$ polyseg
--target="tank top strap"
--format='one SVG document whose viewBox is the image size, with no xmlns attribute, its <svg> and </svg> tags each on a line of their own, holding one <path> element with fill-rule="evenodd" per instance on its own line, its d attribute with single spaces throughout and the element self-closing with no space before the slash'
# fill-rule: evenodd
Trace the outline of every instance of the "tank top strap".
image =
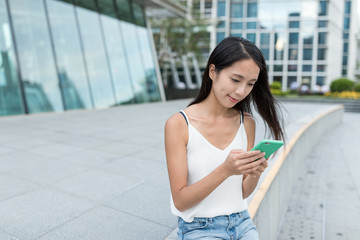
<svg viewBox="0 0 360 240">
<path fill-rule="evenodd" d="M 183 110 L 182 110 L 180 110 L 180 112 L 183 116 L 184 117 L 187 124 L 188 126 L 189 124 L 188 118 L 186 114 Z"/>
<path fill-rule="evenodd" d="M 241 115 L 241 122 L 239 123 L 244 124 L 244 116 L 243 111 L 240 111 Z"/>
</svg>

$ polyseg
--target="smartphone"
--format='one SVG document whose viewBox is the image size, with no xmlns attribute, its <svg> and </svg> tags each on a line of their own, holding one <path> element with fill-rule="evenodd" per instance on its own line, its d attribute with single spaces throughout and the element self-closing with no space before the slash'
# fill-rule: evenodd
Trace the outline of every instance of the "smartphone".
<svg viewBox="0 0 360 240">
<path fill-rule="evenodd" d="M 264 157 L 266 159 L 277 150 L 284 144 L 282 141 L 274 140 L 262 140 L 262 141 L 258 143 L 255 147 L 251 149 L 251 151 L 255 150 L 259 150 L 266 153 Z"/>
</svg>

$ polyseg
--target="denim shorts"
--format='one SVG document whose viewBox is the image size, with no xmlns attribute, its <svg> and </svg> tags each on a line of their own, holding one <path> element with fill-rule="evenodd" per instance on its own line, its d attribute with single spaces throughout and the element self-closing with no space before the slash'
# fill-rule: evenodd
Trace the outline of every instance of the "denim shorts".
<svg viewBox="0 0 360 240">
<path fill-rule="evenodd" d="M 219 239 L 234 240 L 259 240 L 258 233 L 254 224 L 247 210 L 239 213 L 234 213 L 230 215 L 219 216 L 211 218 L 196 218 L 191 222 L 185 222 L 182 218 L 178 217 L 178 240 L 193 240 L 197 239 L 210 240 L 214 239 L 221 240 Z"/>
</svg>

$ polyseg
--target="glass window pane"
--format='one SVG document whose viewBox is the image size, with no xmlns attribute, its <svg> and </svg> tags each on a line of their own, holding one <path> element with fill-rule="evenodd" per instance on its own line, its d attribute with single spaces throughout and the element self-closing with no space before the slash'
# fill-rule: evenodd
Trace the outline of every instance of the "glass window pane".
<svg viewBox="0 0 360 240">
<path fill-rule="evenodd" d="M 219 21 L 217 25 L 217 28 L 225 28 L 225 21 Z"/>
<path fill-rule="evenodd" d="M 118 12 L 117 15 L 119 19 L 129 22 L 134 22 L 132 17 L 130 4 L 129 1 L 130 0 L 115 0 L 116 8 Z"/>
<path fill-rule="evenodd" d="M 247 25 L 247 29 L 256 29 L 257 27 L 257 23 L 255 22 L 248 22 Z"/>
<path fill-rule="evenodd" d="M 291 72 L 296 72 L 297 70 L 297 65 L 295 64 L 291 65 L 288 65 L 288 71 Z"/>
<path fill-rule="evenodd" d="M 241 3 L 232 3 L 231 6 L 231 18 L 242 18 L 243 16 L 243 4 Z"/>
<path fill-rule="evenodd" d="M 243 27 L 243 23 L 241 22 L 231 22 L 231 29 L 242 29 Z"/>
<path fill-rule="evenodd" d="M 321 76 L 317 76 L 316 81 L 316 85 L 323 86 L 325 83 L 325 77 Z"/>
<path fill-rule="evenodd" d="M 299 33 L 289 33 L 289 44 L 298 44 L 299 40 L 298 42 L 299 38 Z"/>
<path fill-rule="evenodd" d="M 143 89 L 144 93 L 148 95 L 148 99 L 150 102 L 159 101 L 161 100 L 158 84 L 158 80 L 156 74 L 156 72 L 150 45 L 150 39 L 146 28 L 142 27 L 137 27 L 138 31 L 138 39 L 141 39 L 140 44 L 140 48 L 141 50 L 144 67 L 146 79 L 145 81 L 145 85 L 143 86 L 144 90 Z"/>
<path fill-rule="evenodd" d="M 138 26 L 125 22 L 121 22 L 121 28 L 126 37 L 124 37 L 125 45 L 125 50 L 128 58 L 133 87 L 135 92 L 135 96 L 136 102 L 149 102 L 149 96 L 146 90 L 146 86 L 147 82 L 144 66 L 141 45 L 140 47 L 139 41 L 139 37 L 137 31 Z"/>
<path fill-rule="evenodd" d="M 140 5 L 134 2 L 132 2 L 133 15 L 134 17 L 135 24 L 145 27 L 146 26 L 144 14 L 143 9 Z"/>
<path fill-rule="evenodd" d="M 348 39 L 349 37 L 349 33 L 344 33 L 343 36 L 344 39 Z"/>
<path fill-rule="evenodd" d="M 250 41 L 254 43 L 256 42 L 256 34 L 254 33 L 249 33 L 245 36 L 248 36 L 246 38 Z"/>
<path fill-rule="evenodd" d="M 247 13 L 247 17 L 257 17 L 257 3 L 249 3 L 248 6 Z"/>
<path fill-rule="evenodd" d="M 269 60 L 269 49 L 267 48 L 262 48 L 260 49 L 265 59 L 265 60 Z"/>
<path fill-rule="evenodd" d="M 319 4 L 319 11 L 318 15 L 320 16 L 324 16 L 327 15 L 328 2 L 326 1 L 320 1 Z"/>
<path fill-rule="evenodd" d="M 312 48 L 304 48 L 303 51 L 303 60 L 312 60 Z"/>
<path fill-rule="evenodd" d="M 328 24 L 328 21 L 326 20 L 321 20 L 319 21 L 318 22 L 318 28 L 327 28 Z"/>
<path fill-rule="evenodd" d="M 342 65 L 347 65 L 348 63 L 348 57 L 347 56 L 343 56 L 342 63 Z"/>
<path fill-rule="evenodd" d="M 308 36 L 303 38 L 303 43 L 304 45 L 309 44 L 313 44 L 313 36 Z"/>
<path fill-rule="evenodd" d="M 346 1 L 345 4 L 345 14 L 350 14 L 351 12 L 351 1 Z"/>
<path fill-rule="evenodd" d="M 225 2 L 221 1 L 218 1 L 217 10 L 217 15 L 218 17 L 225 16 Z"/>
<path fill-rule="evenodd" d="M 290 76 L 288 77 L 288 81 L 287 85 L 288 83 L 288 88 L 290 88 L 290 90 L 298 90 L 297 77 L 295 76 Z"/>
<path fill-rule="evenodd" d="M 283 60 L 284 52 L 284 50 L 280 49 L 282 50 L 279 50 L 275 49 L 274 52 L 274 60 Z"/>
<path fill-rule="evenodd" d="M 0 3 L 0 22 L 2 29 L 0 32 L 0 49 L 1 53 L 0 58 L 0 116 L 7 115 L 11 115 L 24 113 L 24 109 L 17 71 L 18 71 L 12 39 L 7 10 L 6 8 L 5 1 L 1 0 Z"/>
<path fill-rule="evenodd" d="M 317 65 L 317 72 L 325 72 L 326 70 L 326 65 Z"/>
<path fill-rule="evenodd" d="M 81 37 L 83 44 L 84 51 L 92 95 L 95 107 L 108 107 L 115 104 L 114 90 L 112 86 L 112 82 L 107 59 L 99 21 L 98 13 L 88 10 L 84 8 L 76 7 L 79 22 Z"/>
<path fill-rule="evenodd" d="M 298 21 L 289 21 L 289 28 L 299 28 L 300 24 L 300 22 Z"/>
<path fill-rule="evenodd" d="M 344 29 L 349 29 L 350 27 L 350 19 L 351 18 L 347 17 L 345 18 L 344 19 Z"/>
<path fill-rule="evenodd" d="M 283 65 L 274 65 L 274 71 L 277 72 L 282 72 L 283 70 Z"/>
<path fill-rule="evenodd" d="M 260 38 L 260 44 L 263 45 L 268 45 L 270 42 L 270 33 L 261 33 Z"/>
<path fill-rule="evenodd" d="M 303 72 L 311 72 L 312 70 L 312 65 L 304 65 L 302 66 Z"/>
<path fill-rule="evenodd" d="M 101 20 L 103 23 L 103 28 L 107 49 L 107 54 L 109 59 L 111 71 L 114 83 L 116 99 L 116 105 L 131 103 L 135 102 L 135 98 L 131 83 L 131 78 L 128 67 L 132 63 L 128 61 L 125 54 L 123 38 L 120 31 L 120 23 L 117 19 L 109 17 L 102 15 Z"/>
<path fill-rule="evenodd" d="M 348 52 L 348 43 L 344 43 L 343 46 L 343 52 L 346 53 Z"/>
<path fill-rule="evenodd" d="M 47 0 L 50 24 L 53 38 L 60 79 L 60 87 L 64 98 L 64 102 L 66 109 L 92 108 L 92 105 L 89 90 L 88 81 L 82 54 L 79 36 L 74 13 L 74 6 L 70 4 L 53 0 Z"/>
<path fill-rule="evenodd" d="M 223 32 L 217 32 L 216 38 L 217 42 L 217 44 L 221 42 L 225 37 L 225 33 Z"/>
<path fill-rule="evenodd" d="M 52 111 L 63 111 L 63 105 L 59 85 L 59 80 L 56 71 L 50 40 L 43 2 L 42 0 L 35 0 L 31 1 L 23 0 L 14 0 L 9 1 L 14 27 L 18 52 L 19 52 L 19 59 L 21 67 L 21 74 L 26 98 L 28 107 L 30 113 Z"/>
<path fill-rule="evenodd" d="M 240 33 L 231 33 L 231 36 L 240 37 L 242 37 L 242 34 Z"/>
<path fill-rule="evenodd" d="M 96 5 L 94 1 L 92 0 L 75 0 L 75 4 L 80 7 L 85 8 L 92 11 L 97 11 Z"/>
<path fill-rule="evenodd" d="M 325 44 L 327 43 L 326 39 L 327 41 L 327 33 L 325 32 L 319 32 L 318 37 L 318 43 L 321 44 Z"/>
<path fill-rule="evenodd" d="M 298 49 L 296 48 L 289 48 L 289 52 L 288 59 L 291 60 L 297 60 L 298 56 Z"/>
<path fill-rule="evenodd" d="M 326 49 L 322 48 L 319 48 L 318 51 L 318 60 L 325 60 L 326 58 Z"/>
</svg>

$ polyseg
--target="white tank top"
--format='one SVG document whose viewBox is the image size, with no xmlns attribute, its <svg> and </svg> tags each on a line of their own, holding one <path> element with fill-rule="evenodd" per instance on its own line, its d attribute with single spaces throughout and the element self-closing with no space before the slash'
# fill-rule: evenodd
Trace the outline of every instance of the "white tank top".
<svg viewBox="0 0 360 240">
<path fill-rule="evenodd" d="M 232 149 L 240 149 L 247 150 L 247 137 L 242 117 L 240 126 L 235 137 L 226 149 L 222 150 L 213 145 L 199 132 L 190 123 L 184 111 L 181 111 L 185 118 L 188 124 L 188 130 L 189 134 L 187 146 L 188 186 L 202 179 L 223 163 Z M 221 184 L 208 196 L 196 205 L 189 209 L 181 213 L 175 206 L 170 193 L 171 210 L 174 215 L 181 217 L 184 221 L 189 222 L 193 221 L 194 217 L 214 217 L 222 215 L 230 215 L 230 214 L 243 211 L 247 209 L 247 201 L 243 199 L 242 190 L 242 185 L 243 175 L 233 175 L 228 178 Z"/>
</svg>

